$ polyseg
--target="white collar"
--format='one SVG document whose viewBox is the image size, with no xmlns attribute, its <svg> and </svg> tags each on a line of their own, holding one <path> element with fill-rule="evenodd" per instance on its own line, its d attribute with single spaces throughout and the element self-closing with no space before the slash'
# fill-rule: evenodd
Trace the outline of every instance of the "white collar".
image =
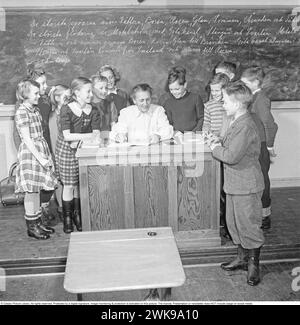
<svg viewBox="0 0 300 325">
<path fill-rule="evenodd" d="M 77 102 L 72 102 L 68 104 L 68 105 L 72 112 L 78 117 L 80 117 L 81 116 L 83 112 L 88 115 L 91 113 L 92 107 L 90 104 L 87 104 L 85 108 L 86 109 L 82 109 Z"/>
<path fill-rule="evenodd" d="M 149 110 L 146 112 L 141 112 L 137 106 L 136 104 L 135 106 L 137 117 L 148 115 L 148 116 L 152 116 L 154 111 L 154 107 L 151 103 Z"/>
</svg>

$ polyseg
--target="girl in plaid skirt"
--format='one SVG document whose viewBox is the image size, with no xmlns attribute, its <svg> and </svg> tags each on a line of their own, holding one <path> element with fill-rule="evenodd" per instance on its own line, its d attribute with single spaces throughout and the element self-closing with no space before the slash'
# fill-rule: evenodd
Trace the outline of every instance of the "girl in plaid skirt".
<svg viewBox="0 0 300 325">
<path fill-rule="evenodd" d="M 80 209 L 79 188 L 79 172 L 78 161 L 75 155 L 79 140 L 90 139 L 96 141 L 100 141 L 100 120 L 98 110 L 90 104 L 92 97 L 92 85 L 90 80 L 84 77 L 80 77 L 73 80 L 71 84 L 71 92 L 72 96 L 71 100 L 67 105 L 63 105 L 61 109 L 59 131 L 55 153 L 57 170 L 59 178 L 63 185 L 62 204 L 63 206 L 64 232 L 69 233 L 73 231 L 73 221 L 78 231 L 82 230 Z"/>
<path fill-rule="evenodd" d="M 50 142 L 50 137 L 49 118 L 51 110 L 51 106 L 48 95 L 47 89 L 48 89 L 46 73 L 41 62 L 37 61 L 30 63 L 27 67 L 27 74 L 26 78 L 36 81 L 40 86 L 40 96 L 37 105 L 40 111 L 43 135 L 48 145 L 51 154 L 53 154 L 51 140 Z M 54 191 L 50 191 L 40 190 L 40 199 L 41 203 L 42 213 L 43 220 L 49 224 L 55 219 L 55 215 L 50 212 L 49 203 Z M 21 141 L 18 133 L 15 126 L 14 131 L 14 139 L 17 151 Z"/>
<path fill-rule="evenodd" d="M 40 85 L 35 81 L 29 79 L 25 79 L 18 84 L 16 94 L 18 102 L 15 117 L 15 122 L 17 130 L 20 136 L 21 141 L 18 152 L 18 163 L 16 171 L 16 192 L 25 192 L 24 206 L 25 208 L 25 216 L 27 227 L 27 231 L 28 235 L 37 239 L 48 239 L 51 233 L 54 233 L 54 229 L 43 224 L 41 219 L 40 190 L 53 191 L 57 183 L 54 171 L 54 167 L 50 151 L 47 143 L 43 135 L 40 112 L 37 106 L 40 95 Z"/>
</svg>

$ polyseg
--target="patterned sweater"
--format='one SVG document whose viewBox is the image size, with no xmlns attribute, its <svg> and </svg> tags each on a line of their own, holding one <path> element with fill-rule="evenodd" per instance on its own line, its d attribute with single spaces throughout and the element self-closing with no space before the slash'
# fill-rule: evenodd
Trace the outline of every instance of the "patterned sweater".
<svg viewBox="0 0 300 325">
<path fill-rule="evenodd" d="M 219 135 L 221 130 L 224 116 L 226 114 L 224 109 L 223 106 L 223 102 L 220 101 L 210 100 L 204 104 L 204 121 L 202 130 L 205 131 L 210 131 L 215 134 Z"/>
</svg>

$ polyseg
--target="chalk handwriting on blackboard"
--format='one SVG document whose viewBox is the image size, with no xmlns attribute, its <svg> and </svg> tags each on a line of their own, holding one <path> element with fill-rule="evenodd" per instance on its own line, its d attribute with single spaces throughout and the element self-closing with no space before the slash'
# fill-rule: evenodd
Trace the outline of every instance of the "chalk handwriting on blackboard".
<svg viewBox="0 0 300 325">
<path fill-rule="evenodd" d="M 32 59 L 42 59 L 46 62 L 56 61 L 66 65 L 70 60 L 67 55 L 86 55 L 117 54 L 131 56 L 142 54 L 174 53 L 178 52 L 186 55 L 193 52 L 203 55 L 210 55 L 219 54 L 226 55 L 234 52 L 234 46 L 257 45 L 282 45 L 295 43 L 298 34 L 292 29 L 292 17 L 268 15 L 253 12 L 249 14 L 233 16 L 225 12 L 224 14 L 213 14 L 209 15 L 190 14 L 183 18 L 169 14 L 162 16 L 154 13 L 153 15 L 148 14 L 137 17 L 132 15 L 121 15 L 117 17 L 110 15 L 104 15 L 100 20 L 98 14 L 83 16 L 70 17 L 61 15 L 52 17 L 42 15 L 33 19 L 25 46 L 27 54 L 33 55 Z M 63 60 L 62 56 L 67 56 Z"/>
<path fill-rule="evenodd" d="M 236 62 L 240 69 L 251 64 L 260 64 L 267 73 L 264 86 L 272 100 L 300 100 L 299 59 L 298 54 L 300 49 L 299 12 L 296 8 L 286 9 L 210 9 L 197 7 L 176 9 L 146 9 L 128 10 L 124 8 L 108 9 L 52 10 L 43 9 L 33 12 L 17 13 L 11 12 L 7 17 L 7 31 L 1 32 L 0 45 L 3 55 L 0 61 L 0 99 L 6 103 L 13 103 L 16 83 L 26 74 L 26 64 L 36 60 L 44 62 L 50 85 L 58 83 L 68 84 L 77 75 L 90 76 L 94 74 L 102 64 L 112 64 L 120 70 L 122 77 L 120 84 L 127 91 L 138 82 L 148 82 L 154 87 L 154 96 L 158 97 L 163 93 L 168 70 L 171 66 L 179 64 L 185 66 L 188 72 L 188 85 L 191 90 L 199 92 L 204 99 L 206 95 L 205 88 L 216 63 L 223 59 Z"/>
</svg>

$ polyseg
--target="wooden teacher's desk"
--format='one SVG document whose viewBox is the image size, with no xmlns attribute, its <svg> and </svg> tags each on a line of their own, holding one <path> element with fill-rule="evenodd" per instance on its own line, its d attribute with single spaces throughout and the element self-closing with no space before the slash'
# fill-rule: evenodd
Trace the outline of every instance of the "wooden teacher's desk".
<svg viewBox="0 0 300 325">
<path fill-rule="evenodd" d="M 178 145 L 171 142 L 148 146 L 127 146 L 81 147 L 76 151 L 79 162 L 81 207 L 83 231 L 91 231 L 132 228 L 163 227 L 168 226 L 172 228 L 180 252 L 196 251 L 204 247 L 215 247 L 221 245 L 219 230 L 220 171 L 219 162 L 212 157 L 210 149 L 206 145 L 193 141 Z"/>
</svg>

